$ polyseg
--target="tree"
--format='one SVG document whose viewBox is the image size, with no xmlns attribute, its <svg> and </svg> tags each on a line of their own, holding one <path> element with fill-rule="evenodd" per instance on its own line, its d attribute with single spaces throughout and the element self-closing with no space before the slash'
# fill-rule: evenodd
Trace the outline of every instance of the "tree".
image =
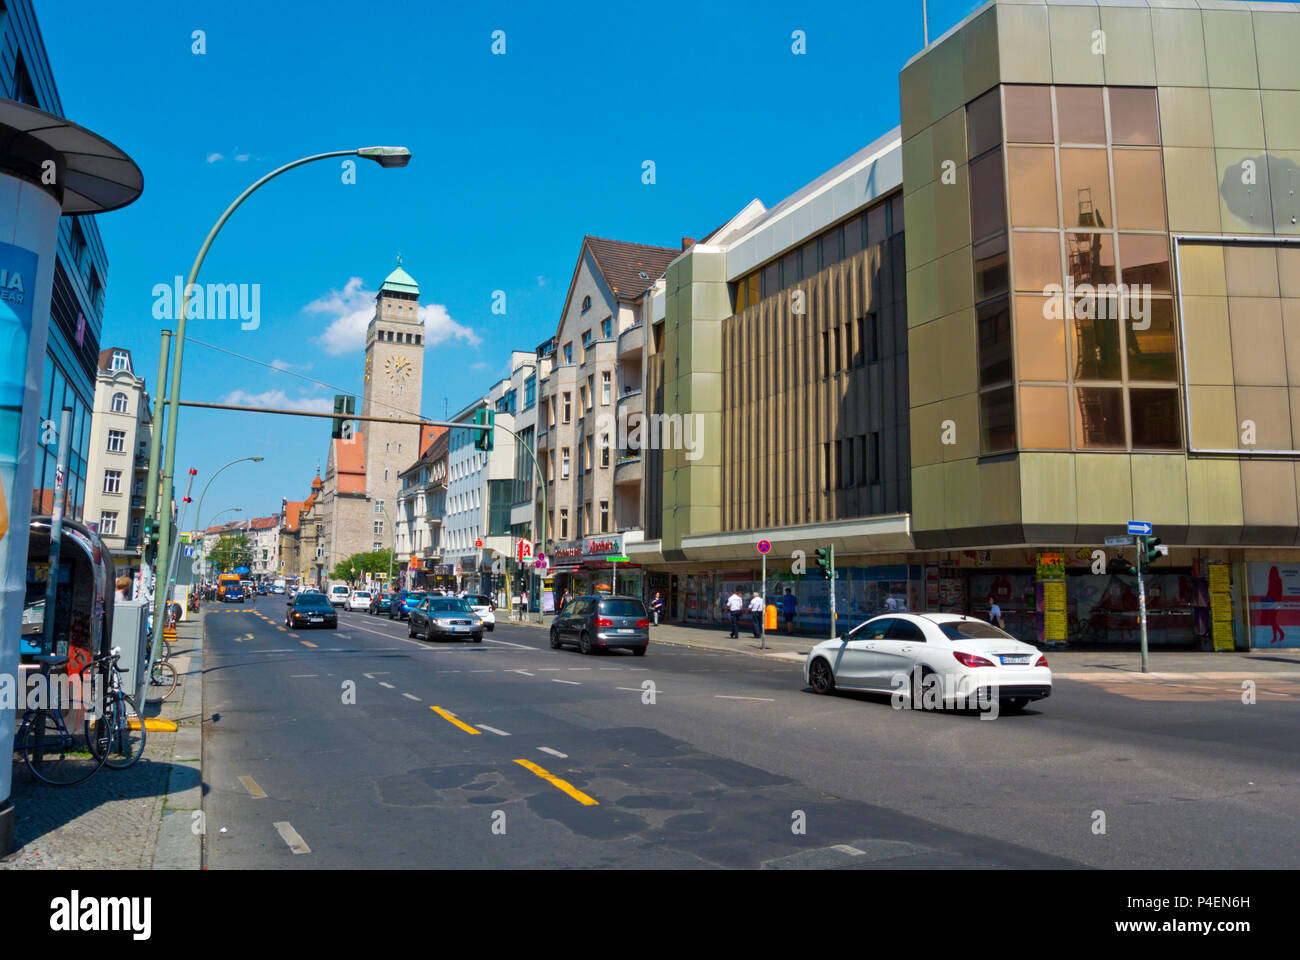
<svg viewBox="0 0 1300 960">
<path fill-rule="evenodd" d="M 335 564 L 331 574 L 331 579 L 346 581 L 351 583 L 359 579 L 365 579 L 369 575 L 388 572 L 391 561 L 391 551 L 387 549 L 362 553 L 354 554 Z"/>
<path fill-rule="evenodd" d="M 222 536 L 209 555 L 208 560 L 215 570 L 223 572 L 231 571 L 240 566 L 251 567 L 253 560 L 253 550 L 247 536 L 242 533 L 232 536 Z"/>
</svg>

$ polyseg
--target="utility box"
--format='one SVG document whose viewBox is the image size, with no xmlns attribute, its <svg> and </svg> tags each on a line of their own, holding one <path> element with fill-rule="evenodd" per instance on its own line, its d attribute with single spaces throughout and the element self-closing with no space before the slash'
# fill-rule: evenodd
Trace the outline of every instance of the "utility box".
<svg viewBox="0 0 1300 960">
<path fill-rule="evenodd" d="M 113 612 L 111 647 L 120 647 L 119 669 L 125 670 L 122 677 L 123 686 L 132 696 L 136 703 L 137 710 L 144 714 L 145 679 L 144 675 L 147 644 L 147 622 L 150 611 L 150 605 L 144 600 L 119 600 L 114 603 Z"/>
</svg>

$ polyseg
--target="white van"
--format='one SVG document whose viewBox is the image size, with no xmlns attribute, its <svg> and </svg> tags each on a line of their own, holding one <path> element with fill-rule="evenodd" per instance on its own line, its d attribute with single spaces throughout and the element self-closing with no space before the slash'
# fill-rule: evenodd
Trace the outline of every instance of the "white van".
<svg viewBox="0 0 1300 960">
<path fill-rule="evenodd" d="M 350 597 L 352 592 L 349 586 L 345 584 L 336 584 L 329 588 L 328 598 L 331 605 L 338 606 L 346 606 Z"/>
</svg>

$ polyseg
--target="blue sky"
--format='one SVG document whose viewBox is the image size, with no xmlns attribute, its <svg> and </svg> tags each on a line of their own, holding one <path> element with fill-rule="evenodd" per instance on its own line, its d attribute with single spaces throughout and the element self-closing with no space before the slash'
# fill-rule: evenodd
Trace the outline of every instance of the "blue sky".
<svg viewBox="0 0 1300 960">
<path fill-rule="evenodd" d="M 583 234 L 673 246 L 722 224 L 755 196 L 770 206 L 899 123 L 897 73 L 922 44 L 921 2 L 572 4 L 547 10 L 547 5 L 317 2 L 187 2 L 106 4 L 99 0 L 34 0 L 66 115 L 119 144 L 144 170 L 145 192 L 133 206 L 98 218 L 110 262 L 103 345 L 127 346 L 154 392 L 161 321 L 154 318 L 154 286 L 185 274 L 207 230 L 230 201 L 261 174 L 302 155 L 374 144 L 405 144 L 415 155 L 407 169 L 388 171 L 359 160 L 356 184 L 344 185 L 339 161 L 324 161 L 289 172 L 255 194 L 222 229 L 199 280 L 260 285 L 260 327 L 242 331 L 237 321 L 191 321 L 188 335 L 361 393 L 364 321 L 398 253 L 421 287 L 427 332 L 423 413 L 437 418 L 471 400 L 501 375 L 511 349 L 531 349 L 554 332 Z M 182 409 L 176 474 L 197 467 L 199 485 L 227 459 L 262 454 L 264 463 L 234 466 L 212 484 L 201 519 L 236 505 L 246 517 L 273 513 L 283 497 L 302 499 L 328 450 L 328 421 Z M 311 406 L 328 402 L 334 391 L 194 345 L 185 353 L 183 399 Z M 938 36 L 979 5 L 969 0 L 931 0 L 931 37 Z M 505 30 L 506 55 L 491 55 L 493 30 Z M 495 289 L 508 295 L 505 316 L 490 312 Z M 794 30 L 806 32 L 806 55 L 791 53 Z M 191 53 L 194 30 L 205 31 L 206 54 Z M 645 159 L 656 163 L 656 183 L 641 183 Z"/>
</svg>

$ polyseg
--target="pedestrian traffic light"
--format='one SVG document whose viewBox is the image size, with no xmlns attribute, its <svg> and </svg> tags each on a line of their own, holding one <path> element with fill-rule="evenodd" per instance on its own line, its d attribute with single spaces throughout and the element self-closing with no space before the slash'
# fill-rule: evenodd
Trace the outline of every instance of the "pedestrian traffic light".
<svg viewBox="0 0 1300 960">
<path fill-rule="evenodd" d="M 834 579 L 834 550 L 833 545 L 828 547 L 815 549 L 815 552 L 817 565 L 822 569 L 823 574 L 826 579 Z"/>
<path fill-rule="evenodd" d="M 493 439 L 495 415 L 495 411 L 486 408 L 482 408 L 475 411 L 474 424 L 486 426 L 488 429 L 475 431 L 474 445 L 476 449 L 489 452 L 493 450 L 494 443 Z"/>
<path fill-rule="evenodd" d="M 1145 562 L 1149 565 L 1153 563 L 1162 556 L 1167 556 L 1168 550 L 1162 543 L 1160 538 L 1151 537 L 1145 539 Z"/>
<path fill-rule="evenodd" d="M 1137 571 L 1133 564 L 1126 560 L 1121 553 L 1107 563 L 1106 572 L 1112 575 L 1118 575 L 1137 576 Z"/>
</svg>

